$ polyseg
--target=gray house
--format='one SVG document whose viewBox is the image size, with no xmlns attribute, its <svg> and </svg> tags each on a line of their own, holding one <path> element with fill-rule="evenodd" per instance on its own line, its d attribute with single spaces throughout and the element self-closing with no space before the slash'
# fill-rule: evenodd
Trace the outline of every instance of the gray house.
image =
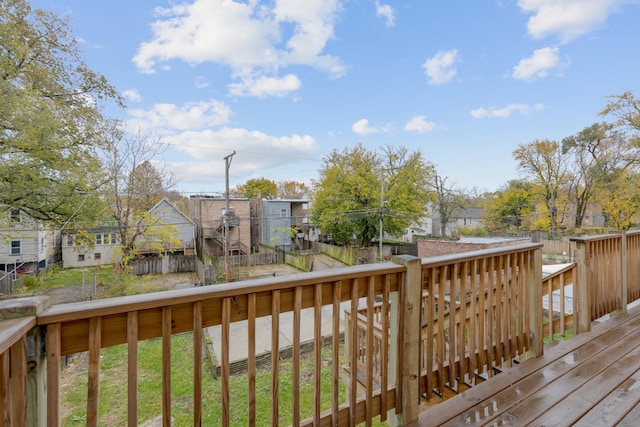
<svg viewBox="0 0 640 427">
<path fill-rule="evenodd" d="M 284 246 L 285 250 L 298 249 L 302 249 L 305 240 L 314 240 L 315 235 L 312 228 L 309 223 L 308 210 L 308 200 L 302 199 L 261 199 L 261 212 L 259 213 L 261 238 L 262 243 L 271 246 Z"/>
<path fill-rule="evenodd" d="M 148 211 L 159 227 L 172 226 L 172 242 L 162 242 L 160 236 L 155 236 L 151 227 L 151 233 L 136 240 L 136 250 L 139 254 L 152 253 L 157 253 L 159 244 L 169 253 L 195 254 L 195 224 L 183 212 L 167 199 L 163 199 Z M 118 256 L 120 247 L 119 235 L 117 227 L 111 226 L 105 226 L 85 230 L 93 236 L 93 246 L 77 245 L 75 241 L 75 232 L 71 230 L 65 232 L 62 241 L 62 252 L 63 268 L 83 267 L 113 264 Z"/>
</svg>

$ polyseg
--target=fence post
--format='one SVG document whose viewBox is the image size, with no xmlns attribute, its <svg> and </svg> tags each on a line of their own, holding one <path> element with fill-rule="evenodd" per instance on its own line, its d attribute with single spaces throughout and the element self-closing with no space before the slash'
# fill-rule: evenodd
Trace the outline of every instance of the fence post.
<svg viewBox="0 0 640 427">
<path fill-rule="evenodd" d="M 32 427 L 47 426 L 46 371 L 46 357 L 44 341 L 44 332 L 39 327 L 35 327 L 26 336 L 27 392 L 27 402 L 24 403 L 27 409 L 27 426 Z M 11 299 L 0 302 L 0 320 L 33 316 L 37 316 L 50 306 L 50 298 L 41 296 Z"/>
<path fill-rule="evenodd" d="M 573 293 L 574 333 L 577 334 L 587 332 L 591 330 L 591 307 L 588 278 L 591 259 L 591 255 L 588 249 L 589 243 L 582 239 L 572 239 L 576 244 L 576 253 L 577 275 L 576 279 L 573 284 Z"/>
<path fill-rule="evenodd" d="M 399 283 L 399 328 L 397 329 L 399 345 L 395 349 L 398 353 L 396 361 L 402 364 L 401 376 L 396 383 L 401 392 L 402 399 L 395 404 L 400 406 L 400 412 L 396 416 L 396 425 L 408 425 L 418 421 L 420 397 L 420 351 L 421 329 L 422 279 L 421 258 L 406 255 L 392 257 L 393 262 L 405 266 L 406 270 L 403 283 Z"/>
</svg>

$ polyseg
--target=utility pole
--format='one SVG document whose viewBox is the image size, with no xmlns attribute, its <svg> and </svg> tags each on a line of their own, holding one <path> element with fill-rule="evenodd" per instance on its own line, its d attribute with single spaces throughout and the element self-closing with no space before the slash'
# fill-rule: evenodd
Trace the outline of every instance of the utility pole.
<svg viewBox="0 0 640 427">
<path fill-rule="evenodd" d="M 381 189 L 380 210 L 379 233 L 379 261 L 382 262 L 383 260 L 383 227 L 384 205 L 384 168 L 381 174 Z"/>
<path fill-rule="evenodd" d="M 225 268 L 225 277 L 227 284 L 230 280 L 231 276 L 229 257 L 229 170 L 232 158 L 236 153 L 234 150 L 233 153 L 225 157 L 224 156 L 225 164 L 225 211 L 223 216 L 224 232 L 224 246 Z"/>
</svg>

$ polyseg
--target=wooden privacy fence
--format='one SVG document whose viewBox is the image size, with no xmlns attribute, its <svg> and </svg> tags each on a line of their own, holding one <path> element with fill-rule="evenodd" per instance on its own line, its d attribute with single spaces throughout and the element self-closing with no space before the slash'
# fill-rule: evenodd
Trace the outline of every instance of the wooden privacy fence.
<svg viewBox="0 0 640 427">
<path fill-rule="evenodd" d="M 129 262 L 133 274 L 137 275 L 156 274 L 183 273 L 186 272 L 196 272 L 196 255 L 167 255 L 165 256 L 156 256 L 133 260 Z"/>
</svg>

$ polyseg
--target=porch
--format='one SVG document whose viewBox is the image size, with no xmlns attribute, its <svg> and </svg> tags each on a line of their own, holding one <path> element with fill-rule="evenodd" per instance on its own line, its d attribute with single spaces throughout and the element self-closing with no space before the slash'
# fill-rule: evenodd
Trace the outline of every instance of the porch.
<svg viewBox="0 0 640 427">
<path fill-rule="evenodd" d="M 583 333 L 569 340 L 546 347 L 543 356 L 525 361 L 493 378 L 419 414 L 419 426 L 463 426 L 497 425 L 532 426 L 640 426 L 640 311 L 640 307 L 635 307 L 625 314 L 621 314 L 595 325 L 590 332 Z"/>
<path fill-rule="evenodd" d="M 576 262 L 543 279 L 541 245 L 531 244 L 432 258 L 395 257 L 392 263 L 381 263 L 326 271 L 87 302 L 49 306 L 47 299 L 5 301 L 0 308 L 0 403 L 0 419 L 7 425 L 60 425 L 62 359 L 67 355 L 87 351 L 86 396 L 86 425 L 100 425 L 101 353 L 106 348 L 124 344 L 127 353 L 125 372 L 127 391 L 121 394 L 127 408 L 120 424 L 137 425 L 144 420 L 140 414 L 139 343 L 156 338 L 161 339 L 162 375 L 158 383 L 162 424 L 169 426 L 178 410 L 172 383 L 172 336 L 184 333 L 192 334 L 192 364 L 188 368 L 192 374 L 192 391 L 189 398 L 188 425 L 237 425 L 230 405 L 237 391 L 230 388 L 229 349 L 232 341 L 230 324 L 247 321 L 246 414 L 244 425 L 371 425 L 373 418 L 399 425 L 437 425 L 435 415 L 449 414 L 445 421 L 486 423 L 477 416 L 465 418 L 464 411 L 497 412 L 502 407 L 496 396 L 509 392 L 511 383 L 545 377 L 543 383 L 557 384 L 546 399 L 574 398 L 571 389 L 560 387 L 558 366 L 593 349 L 602 348 L 602 356 L 582 366 L 597 381 L 594 364 L 623 359 L 637 338 L 632 331 L 636 314 L 625 314 L 628 302 L 640 298 L 640 232 L 576 239 Z M 265 397 L 256 391 L 256 333 L 271 333 L 272 348 L 279 348 L 282 313 L 292 313 L 290 372 L 285 374 L 280 356 L 273 351 L 268 369 L 271 379 L 271 393 Z M 221 326 L 220 396 L 215 398 L 203 394 L 203 328 L 216 325 Z M 302 327 L 313 329 L 310 372 L 303 372 L 300 365 L 302 351 L 301 332 Z M 569 330 L 577 335 L 566 343 L 549 346 L 544 352 L 543 338 L 567 334 Z M 271 331 L 257 331 L 255 319 L 271 317 Z M 543 416 L 548 412 L 543 405 L 526 410 L 521 416 Z M 292 396 L 292 407 L 285 419 L 281 418 L 284 395 Z M 612 312 L 615 317 L 590 330 L 592 321 Z M 270 411 L 257 413 L 257 402 L 267 399 Z M 323 338 L 322 323 L 331 324 L 331 336 Z M 621 326 L 609 333 L 598 331 L 607 324 Z M 568 286 L 572 287 L 573 303 L 567 308 Z M 344 371 L 348 373 L 346 393 L 342 384 Z M 457 393 L 456 397 L 441 404 L 442 397 Z M 312 317 L 302 317 L 303 309 L 312 309 Z M 577 353 L 559 350 L 574 345 Z M 521 404 L 533 405 L 535 399 L 529 397 Z M 578 369 L 573 375 L 583 379 L 585 373 Z M 599 343 L 594 334 L 610 340 Z M 618 348 L 619 353 L 609 353 L 609 346 Z M 496 417 L 513 413 L 514 407 Z M 352 321 L 343 311 L 348 306 Z M 505 394 L 508 404 L 516 399 Z M 339 332 L 344 324 L 344 340 Z"/>
</svg>

